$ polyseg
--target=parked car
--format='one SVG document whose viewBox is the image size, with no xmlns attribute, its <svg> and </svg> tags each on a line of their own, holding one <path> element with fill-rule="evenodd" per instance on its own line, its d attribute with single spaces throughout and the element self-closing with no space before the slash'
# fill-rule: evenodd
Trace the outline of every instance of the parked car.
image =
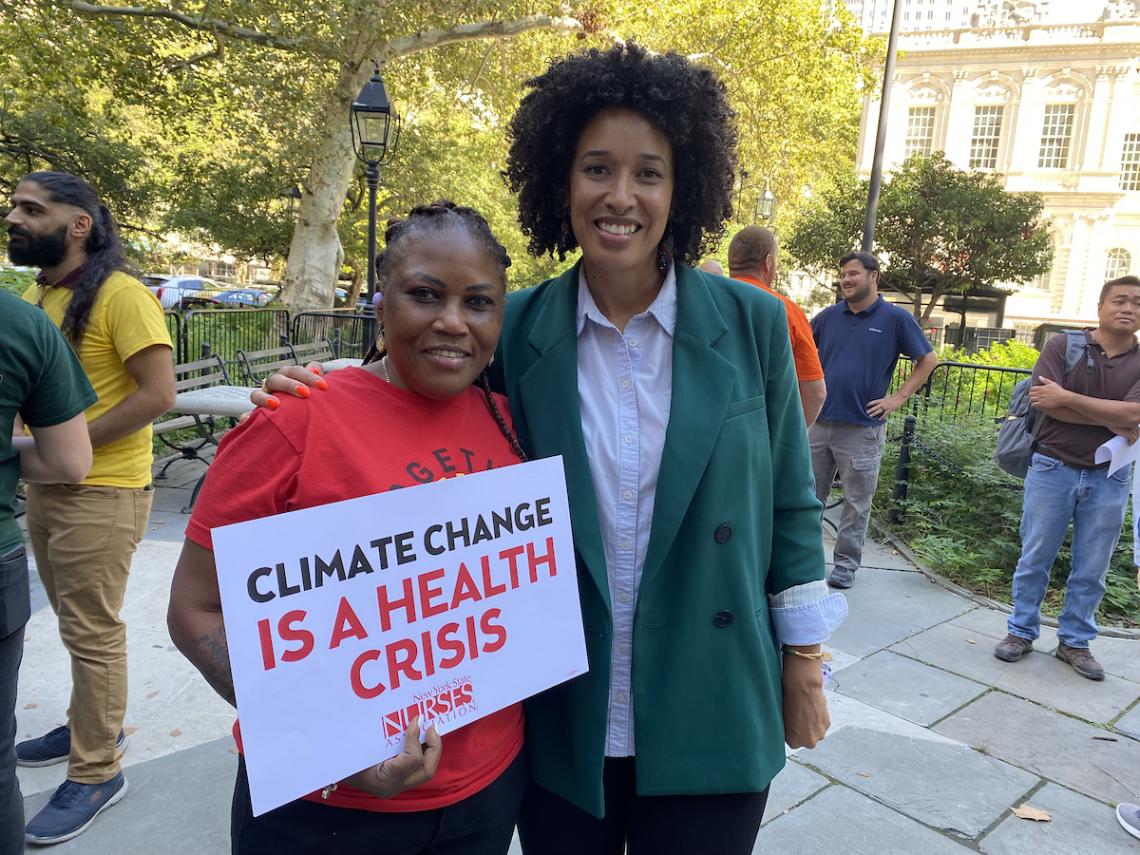
<svg viewBox="0 0 1140 855">
<path fill-rule="evenodd" d="M 216 295 L 217 302 L 223 305 L 232 306 L 263 307 L 269 304 L 272 298 L 268 292 L 253 288 L 243 288 L 224 291 Z"/>
<path fill-rule="evenodd" d="M 211 280 L 193 275 L 163 276 L 156 274 L 143 275 L 143 281 L 159 300 L 164 309 L 188 308 L 205 305 L 217 305 L 216 295 L 224 289 L 221 285 Z"/>
</svg>

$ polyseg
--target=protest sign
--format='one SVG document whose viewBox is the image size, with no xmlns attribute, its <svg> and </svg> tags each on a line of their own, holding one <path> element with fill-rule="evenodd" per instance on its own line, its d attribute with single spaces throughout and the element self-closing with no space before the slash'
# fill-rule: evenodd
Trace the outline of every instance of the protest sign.
<svg viewBox="0 0 1140 855">
<path fill-rule="evenodd" d="M 444 734 L 588 670 L 562 459 L 551 458 L 213 529 L 213 543 L 254 815 L 277 807 L 399 753 L 407 724 L 419 714 Z"/>
</svg>

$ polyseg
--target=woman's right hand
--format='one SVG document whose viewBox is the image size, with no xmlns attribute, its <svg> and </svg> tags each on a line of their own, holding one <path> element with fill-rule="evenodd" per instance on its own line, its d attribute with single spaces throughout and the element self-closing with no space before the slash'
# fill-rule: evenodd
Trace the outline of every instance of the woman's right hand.
<svg viewBox="0 0 1140 855">
<path fill-rule="evenodd" d="M 433 724 L 427 728 L 424 745 L 419 740 L 421 717 L 417 716 L 409 725 L 404 736 L 404 745 L 401 753 L 381 763 L 361 771 L 345 779 L 344 783 L 369 794 L 381 798 L 390 798 L 430 780 L 437 770 L 442 755 L 442 741 Z"/>
<path fill-rule="evenodd" d="M 255 407 L 275 409 L 279 406 L 279 402 L 272 393 L 284 393 L 295 397 L 308 398 L 311 393 L 310 388 L 316 388 L 322 390 L 327 389 L 327 381 L 322 377 L 323 369 L 321 363 L 313 362 L 306 366 L 289 366 L 281 368 L 265 380 L 263 387 L 252 391 L 250 397 Z"/>
</svg>

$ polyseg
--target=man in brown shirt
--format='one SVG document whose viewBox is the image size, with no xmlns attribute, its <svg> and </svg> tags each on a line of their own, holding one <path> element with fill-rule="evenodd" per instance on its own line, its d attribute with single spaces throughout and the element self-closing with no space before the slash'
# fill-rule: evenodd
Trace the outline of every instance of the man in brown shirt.
<svg viewBox="0 0 1140 855">
<path fill-rule="evenodd" d="M 1106 465 L 1094 463 L 1095 449 L 1118 433 L 1136 442 L 1140 420 L 1140 353 L 1135 334 L 1140 326 L 1140 278 L 1127 275 L 1104 284 L 1098 304 L 1098 328 L 1089 331 L 1082 357 L 1066 375 L 1063 362 L 1068 336 L 1057 336 L 1046 345 L 1034 368 L 1030 400 L 1039 417 L 1038 443 L 1025 482 L 1021 527 L 1022 551 L 1013 576 L 1013 607 L 1006 638 L 995 647 L 995 657 L 1014 663 L 1031 650 L 1040 628 L 1040 607 L 1046 593 L 1050 571 L 1071 520 L 1073 525 L 1072 562 L 1059 623 L 1057 657 L 1091 680 L 1104 680 L 1104 670 L 1089 651 L 1089 642 L 1097 636 L 1095 614 L 1104 593 L 1109 562 L 1121 534 L 1131 472 L 1129 465 L 1108 476 Z"/>
</svg>

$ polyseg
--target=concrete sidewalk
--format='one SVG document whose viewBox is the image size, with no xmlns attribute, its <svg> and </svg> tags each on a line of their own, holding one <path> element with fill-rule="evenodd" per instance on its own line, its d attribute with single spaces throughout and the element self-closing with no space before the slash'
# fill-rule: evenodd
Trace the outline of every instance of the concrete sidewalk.
<svg viewBox="0 0 1140 855">
<path fill-rule="evenodd" d="M 1110 675 L 1102 684 L 1088 682 L 1051 655 L 1057 643 L 1055 631 L 1046 630 L 1033 655 L 1011 665 L 993 658 L 992 647 L 1005 633 L 1005 617 L 936 586 L 894 551 L 869 543 L 855 588 L 848 592 L 851 616 L 827 646 L 834 656 L 835 681 L 828 696 L 833 724 L 829 737 L 815 750 L 794 752 L 773 784 L 767 814 L 754 851 L 790 855 L 817 853 L 889 855 L 1052 852 L 1074 855 L 1140 854 L 1140 844 L 1118 826 L 1112 809 L 1117 801 L 1140 801 L 1140 641 L 1101 638 L 1092 647 Z M 234 715 L 172 646 L 164 626 L 167 594 L 186 519 L 181 512 L 201 465 L 178 465 L 157 492 L 151 529 L 135 560 L 124 615 L 129 625 L 130 687 L 127 728 L 131 741 L 123 761 L 132 791 L 80 837 L 52 848 L 51 852 L 126 855 L 211 855 L 228 852 L 229 805 L 237 757 L 229 734 Z M 19 739 L 38 735 L 64 721 L 71 680 L 52 614 L 37 591 L 27 637 L 17 710 Z M 65 776 L 65 765 L 19 771 L 28 817 L 38 810 Z M 1053 821 L 1040 824 L 1014 817 L 1009 810 L 1024 803 L 1046 810 Z"/>
</svg>

